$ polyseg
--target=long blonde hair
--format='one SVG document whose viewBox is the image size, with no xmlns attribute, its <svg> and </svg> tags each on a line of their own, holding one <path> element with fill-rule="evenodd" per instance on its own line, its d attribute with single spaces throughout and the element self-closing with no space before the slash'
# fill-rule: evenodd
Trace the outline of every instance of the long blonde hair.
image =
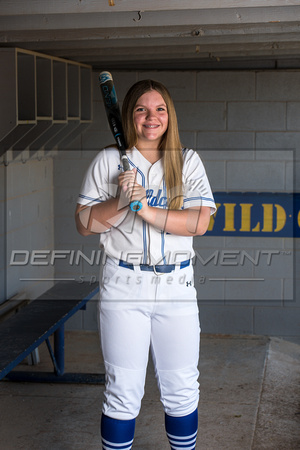
<svg viewBox="0 0 300 450">
<path fill-rule="evenodd" d="M 168 115 L 168 127 L 160 142 L 159 149 L 162 151 L 164 159 L 164 175 L 167 192 L 169 209 L 181 209 L 183 202 L 182 169 L 183 165 L 182 148 L 179 136 L 177 117 L 173 101 L 170 94 L 164 85 L 159 82 L 148 79 L 137 82 L 130 88 L 125 97 L 122 109 L 122 119 L 125 136 L 128 148 L 134 147 L 138 143 L 138 138 L 133 118 L 135 105 L 140 97 L 145 93 L 152 90 L 156 90 L 162 97 L 166 103 Z"/>
</svg>

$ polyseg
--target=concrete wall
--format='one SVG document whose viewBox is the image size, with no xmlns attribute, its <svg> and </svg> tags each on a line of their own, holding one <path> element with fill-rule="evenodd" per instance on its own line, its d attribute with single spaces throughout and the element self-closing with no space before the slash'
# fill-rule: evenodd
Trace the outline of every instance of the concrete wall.
<svg viewBox="0 0 300 450">
<path fill-rule="evenodd" d="M 6 295 L 6 249 L 5 220 L 6 216 L 5 212 L 6 208 L 6 175 L 4 165 L 0 166 L 0 303 L 5 299 Z"/>
<path fill-rule="evenodd" d="M 113 72 L 118 95 L 121 102 L 128 88 L 137 80 L 150 77 L 162 81 L 169 89 L 175 101 L 183 145 L 199 150 L 204 163 L 214 192 L 223 191 L 285 192 L 300 191 L 299 172 L 300 152 L 299 148 L 300 128 L 300 71 L 146 72 Z M 224 333 L 267 334 L 285 336 L 299 335 L 299 276 L 296 266 L 299 262 L 299 242 L 293 242 L 292 238 L 231 237 L 207 236 L 195 238 L 196 259 L 195 274 L 203 332 Z M 74 142 L 71 149 L 60 153 L 54 160 L 54 207 L 55 249 L 67 255 L 55 261 L 55 276 L 95 281 L 98 276 L 97 255 L 92 253 L 98 250 L 98 240 L 96 236 L 82 237 L 75 231 L 74 212 L 77 197 L 85 170 L 96 153 L 104 146 L 112 143 L 97 82 L 98 74 L 94 73 L 94 122 L 87 131 Z M 68 328 L 96 329 L 95 301 L 90 303 L 87 311 L 74 317 L 69 323 Z M 90 261 L 80 258 L 77 264 L 68 257 L 80 250 Z M 228 278 L 244 278 L 239 281 L 228 281 Z M 240 261 L 241 252 L 249 256 Z M 264 281 L 252 281 L 256 278 Z"/>
<path fill-rule="evenodd" d="M 0 199 L 2 228 L 0 233 L 1 243 L 1 261 L 0 274 L 2 278 L 1 289 L 1 301 L 21 293 L 25 294 L 26 298 L 31 299 L 35 298 L 53 285 L 54 266 L 41 264 L 46 260 L 40 258 L 38 252 L 54 248 L 53 207 L 53 159 L 49 157 L 41 160 L 34 159 L 23 162 L 19 161 L 10 162 L 8 166 L 1 165 L 1 187 L 3 194 Z M 5 232 L 5 240 L 2 238 Z"/>
</svg>

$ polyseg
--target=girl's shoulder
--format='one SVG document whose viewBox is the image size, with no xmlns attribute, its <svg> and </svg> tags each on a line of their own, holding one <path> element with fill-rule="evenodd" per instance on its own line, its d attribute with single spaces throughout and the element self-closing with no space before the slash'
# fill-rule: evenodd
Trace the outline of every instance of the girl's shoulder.
<svg viewBox="0 0 300 450">
<path fill-rule="evenodd" d="M 116 144 L 112 144 L 105 147 L 101 150 L 100 150 L 99 154 L 108 159 L 112 158 L 112 159 L 116 157 L 120 158 L 120 154 Z"/>
<path fill-rule="evenodd" d="M 200 156 L 199 156 L 198 152 L 192 149 L 190 149 L 186 148 L 183 157 L 183 167 L 182 171 L 183 175 L 183 178 L 185 181 L 190 178 L 197 178 L 202 177 L 205 172 L 205 168 Z"/>
<path fill-rule="evenodd" d="M 98 151 L 95 155 L 92 161 L 92 165 L 93 164 L 101 163 L 105 161 L 109 161 L 114 160 L 117 156 L 119 159 L 119 152 L 117 148 L 117 146 L 112 144 L 105 147 Z"/>
<path fill-rule="evenodd" d="M 184 164 L 190 162 L 191 160 L 196 162 L 197 161 L 198 163 L 201 162 L 201 159 L 197 151 L 194 150 L 186 147 L 184 148 L 182 148 L 183 162 Z"/>
</svg>

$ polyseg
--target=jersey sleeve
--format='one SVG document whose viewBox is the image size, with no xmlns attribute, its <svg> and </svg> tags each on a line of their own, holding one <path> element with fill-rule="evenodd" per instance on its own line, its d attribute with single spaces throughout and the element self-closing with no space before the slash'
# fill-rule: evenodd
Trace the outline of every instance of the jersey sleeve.
<svg viewBox="0 0 300 450">
<path fill-rule="evenodd" d="M 200 206 L 207 206 L 211 208 L 211 214 L 214 214 L 216 210 L 216 206 L 208 178 L 203 164 L 198 154 L 193 150 L 186 150 L 184 155 L 183 174 L 183 209 Z"/>
<path fill-rule="evenodd" d="M 109 171 L 107 153 L 106 149 L 99 152 L 90 165 L 84 177 L 78 198 L 77 203 L 91 206 L 105 201 L 117 195 L 117 183 L 113 183 L 109 182 Z"/>
</svg>

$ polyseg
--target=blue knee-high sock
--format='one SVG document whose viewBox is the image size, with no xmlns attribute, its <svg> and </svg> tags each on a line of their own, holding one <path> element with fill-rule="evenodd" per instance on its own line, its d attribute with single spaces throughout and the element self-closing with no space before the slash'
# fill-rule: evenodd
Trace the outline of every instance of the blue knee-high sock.
<svg viewBox="0 0 300 450">
<path fill-rule="evenodd" d="M 196 442 L 198 425 L 198 413 L 197 408 L 194 412 L 186 416 L 178 417 L 173 417 L 166 414 L 165 417 L 165 426 L 167 434 L 172 450 L 194 450 Z"/>
<path fill-rule="evenodd" d="M 132 446 L 134 436 L 135 426 L 135 419 L 129 420 L 117 420 L 102 414 L 101 421 L 101 425 L 102 447 L 105 450 L 130 450 Z"/>
</svg>

